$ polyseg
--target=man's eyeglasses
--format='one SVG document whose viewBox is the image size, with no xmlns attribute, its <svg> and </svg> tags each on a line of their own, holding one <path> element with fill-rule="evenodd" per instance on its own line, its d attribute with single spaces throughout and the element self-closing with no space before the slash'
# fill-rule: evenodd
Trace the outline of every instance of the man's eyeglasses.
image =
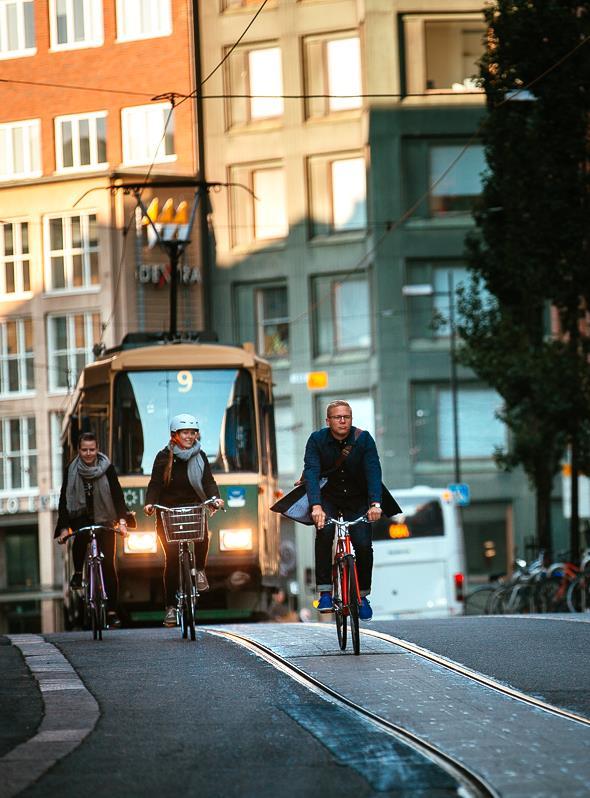
<svg viewBox="0 0 590 798">
<path fill-rule="evenodd" d="M 352 418 L 352 416 L 350 415 L 333 415 L 328 417 L 329 419 L 344 420 L 348 420 Z"/>
</svg>

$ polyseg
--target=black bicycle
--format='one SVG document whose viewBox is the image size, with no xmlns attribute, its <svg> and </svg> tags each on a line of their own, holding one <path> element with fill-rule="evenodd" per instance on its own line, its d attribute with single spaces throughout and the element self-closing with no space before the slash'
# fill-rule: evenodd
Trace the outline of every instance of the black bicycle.
<svg viewBox="0 0 590 798">
<path fill-rule="evenodd" d="M 183 640 L 189 636 L 192 641 L 196 641 L 196 612 L 199 594 L 197 584 L 194 551 L 194 542 L 203 542 L 207 533 L 207 518 L 206 505 L 217 503 L 217 498 L 212 498 L 198 505 L 185 506 L 172 508 L 157 504 L 153 505 L 159 512 L 167 542 L 178 544 L 179 558 L 179 585 L 177 593 L 177 621 L 180 625 Z"/>
<path fill-rule="evenodd" d="M 102 563 L 104 556 L 101 550 L 97 533 L 101 531 L 108 533 L 115 533 L 125 536 L 127 532 L 123 532 L 117 526 L 95 525 L 88 525 L 72 531 L 71 536 L 82 533 L 88 533 L 90 537 L 84 561 L 82 580 L 83 614 L 84 628 L 92 628 L 93 640 L 103 640 L 103 629 L 108 628 L 107 619 L 107 608 L 108 598 L 106 590 Z"/>
</svg>

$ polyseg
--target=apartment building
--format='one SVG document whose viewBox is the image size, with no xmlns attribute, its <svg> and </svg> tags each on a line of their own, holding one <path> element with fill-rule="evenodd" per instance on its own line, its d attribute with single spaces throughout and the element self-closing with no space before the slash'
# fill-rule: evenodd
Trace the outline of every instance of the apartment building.
<svg viewBox="0 0 590 798">
<path fill-rule="evenodd" d="M 486 32 L 480 2 L 458 0 L 270 0 L 230 55 L 259 4 L 245 0 L 202 2 L 204 75 L 226 54 L 227 60 L 205 86 L 208 177 L 233 183 L 229 191 L 212 197 L 216 248 L 214 326 L 225 342 L 251 341 L 274 365 L 279 467 L 285 490 L 299 473 L 308 432 L 323 424 L 325 403 L 343 396 L 351 401 L 355 423 L 376 435 L 386 482 L 391 488 L 422 484 L 441 486 L 460 480 L 470 486 L 471 502 L 463 511 L 470 572 L 477 579 L 504 568 L 532 530 L 534 514 L 530 491 L 521 474 L 500 474 L 492 459 L 494 447 L 506 443 L 506 430 L 495 415 L 500 398 L 472 374 L 459 368 L 456 385 L 450 382 L 450 328 L 448 322 L 432 327 L 433 315 L 449 316 L 449 285 L 456 287 L 467 278 L 463 241 L 473 226 L 470 210 L 480 191 L 485 158 L 477 133 L 485 103 L 474 79 Z M 313 563 L 309 530 L 283 531 L 297 537 L 301 568 Z M 454 396 L 458 402 L 458 448 L 454 444 L 452 417 Z M 309 390 L 306 377 L 320 371 L 316 389 Z"/>
<path fill-rule="evenodd" d="M 192 99 L 171 106 L 171 91 L 187 97 L 194 89 L 192 3 L 185 0 L 0 0 L 0 401 L 0 631 L 51 630 L 61 623 L 58 616 L 62 560 L 52 538 L 61 478 L 60 421 L 81 369 L 100 347 L 117 344 L 129 330 L 166 330 L 168 321 L 167 258 L 161 250 L 144 247 L 146 236 L 132 186 L 144 182 L 148 174 L 160 186 L 143 190 L 143 203 L 193 200 L 193 185 L 165 187 L 166 179 L 196 174 L 195 118 Z M 201 327 L 201 287 L 193 250 L 185 263 L 179 301 L 179 330 Z M 112 190 L 113 185 L 129 185 L 129 191 Z"/>
</svg>

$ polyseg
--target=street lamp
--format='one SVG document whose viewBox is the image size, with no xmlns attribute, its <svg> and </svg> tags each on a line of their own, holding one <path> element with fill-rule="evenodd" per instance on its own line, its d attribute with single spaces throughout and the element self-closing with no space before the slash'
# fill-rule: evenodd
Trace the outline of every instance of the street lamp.
<svg viewBox="0 0 590 798">
<path fill-rule="evenodd" d="M 458 411 L 458 391 L 456 357 L 456 334 L 454 300 L 454 287 L 453 272 L 447 271 L 447 291 L 437 292 L 431 284 L 402 285 L 402 295 L 408 297 L 418 297 L 442 295 L 448 297 L 449 307 L 450 349 L 450 379 L 452 406 L 454 476 L 456 485 L 461 483 L 461 472 L 459 438 Z"/>
</svg>

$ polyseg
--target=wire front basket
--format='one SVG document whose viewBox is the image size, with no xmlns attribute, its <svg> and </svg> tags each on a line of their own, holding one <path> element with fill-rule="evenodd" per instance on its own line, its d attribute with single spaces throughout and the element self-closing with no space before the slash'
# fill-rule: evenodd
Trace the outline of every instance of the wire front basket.
<svg viewBox="0 0 590 798">
<path fill-rule="evenodd" d="M 173 543 L 185 541 L 203 541 L 207 530 L 207 516 L 205 510 L 202 506 L 187 506 L 185 507 L 178 507 L 160 511 L 161 513 L 162 525 L 165 533 L 166 539 L 169 543 Z"/>
</svg>

